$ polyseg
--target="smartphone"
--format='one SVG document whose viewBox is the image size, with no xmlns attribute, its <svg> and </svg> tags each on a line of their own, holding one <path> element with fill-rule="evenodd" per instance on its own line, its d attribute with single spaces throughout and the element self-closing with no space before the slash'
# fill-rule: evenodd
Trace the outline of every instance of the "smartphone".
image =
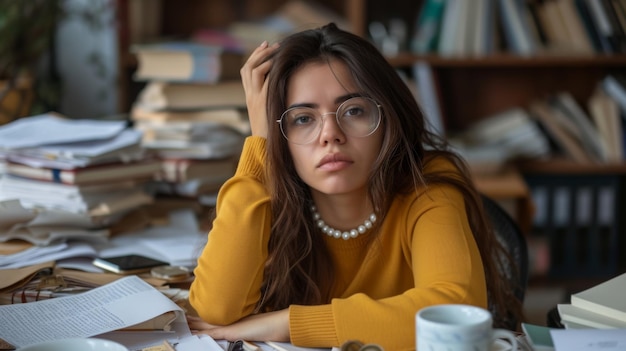
<svg viewBox="0 0 626 351">
<path fill-rule="evenodd" d="M 112 257 L 99 257 L 94 259 L 92 264 L 107 271 L 119 274 L 135 274 L 147 272 L 151 270 L 151 268 L 166 265 L 169 263 L 136 254 L 125 255 Z"/>
</svg>

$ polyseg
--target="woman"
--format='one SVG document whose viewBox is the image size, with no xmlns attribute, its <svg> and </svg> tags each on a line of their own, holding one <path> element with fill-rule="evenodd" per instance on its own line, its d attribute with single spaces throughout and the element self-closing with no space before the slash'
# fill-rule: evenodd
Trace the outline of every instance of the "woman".
<svg viewBox="0 0 626 351">
<path fill-rule="evenodd" d="M 198 262 L 189 298 L 200 318 L 189 317 L 190 329 L 223 340 L 289 341 L 301 347 L 336 347 L 349 339 L 378 344 L 389 351 L 415 348 L 414 315 L 421 307 L 444 303 L 461 303 L 488 307 L 488 301 L 499 308 L 496 316 L 518 315 L 520 308 L 492 256 L 500 249 L 488 225 L 480 200 L 461 158 L 445 149 L 445 143 L 426 131 L 424 118 L 410 90 L 383 57 L 368 41 L 330 25 L 294 34 L 277 45 L 262 44 L 251 55 L 241 71 L 253 134 L 246 140 L 236 174 L 220 190 L 213 226 L 206 246 Z"/>
</svg>

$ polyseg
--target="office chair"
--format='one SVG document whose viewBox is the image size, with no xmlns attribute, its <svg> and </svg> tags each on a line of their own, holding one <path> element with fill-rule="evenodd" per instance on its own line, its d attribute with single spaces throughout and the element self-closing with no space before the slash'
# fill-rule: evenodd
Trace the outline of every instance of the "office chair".
<svg viewBox="0 0 626 351">
<path fill-rule="evenodd" d="M 516 282 L 516 288 L 515 295 L 523 304 L 528 281 L 529 267 L 528 249 L 526 239 L 515 221 L 497 202 L 487 196 L 482 195 L 483 205 L 486 212 L 491 221 L 497 237 L 511 255 L 518 267 L 519 273 L 518 281 Z M 515 330 L 519 321 L 515 320 L 505 320 L 506 329 Z M 507 272 L 508 278 L 514 279 L 512 270 Z"/>
</svg>

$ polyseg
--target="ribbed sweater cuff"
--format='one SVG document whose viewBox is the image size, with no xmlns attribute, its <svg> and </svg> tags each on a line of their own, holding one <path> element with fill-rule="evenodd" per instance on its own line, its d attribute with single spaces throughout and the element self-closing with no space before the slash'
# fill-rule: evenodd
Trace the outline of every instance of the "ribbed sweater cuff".
<svg viewBox="0 0 626 351">
<path fill-rule="evenodd" d="M 338 346 L 337 336 L 336 334 L 332 310 L 332 305 L 326 305 L 307 306 L 295 305 L 290 306 L 289 313 L 289 323 L 291 343 L 297 346 L 306 347 L 329 347 Z"/>
<path fill-rule="evenodd" d="M 235 175 L 239 176 L 246 175 L 253 175 L 259 179 L 263 179 L 266 159 L 266 138 L 250 136 L 245 139 Z"/>
</svg>

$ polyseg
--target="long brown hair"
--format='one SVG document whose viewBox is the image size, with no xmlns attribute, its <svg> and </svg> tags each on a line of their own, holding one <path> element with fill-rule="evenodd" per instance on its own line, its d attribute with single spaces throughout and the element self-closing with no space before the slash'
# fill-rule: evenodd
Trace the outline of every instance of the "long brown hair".
<svg viewBox="0 0 626 351">
<path fill-rule="evenodd" d="M 333 277 L 333 267 L 321 235 L 312 219 L 309 207 L 312 202 L 309 188 L 298 176 L 286 142 L 275 121 L 286 108 L 287 84 L 293 72 L 307 62 L 339 60 L 346 65 L 361 93 L 375 100 L 382 106 L 384 135 L 380 153 L 371 171 L 368 191 L 380 224 L 397 194 L 411 192 L 432 184 L 451 184 L 463 193 L 469 222 L 481 254 L 486 274 L 488 297 L 496 315 L 495 320 L 506 320 L 508 316 L 519 320 L 521 316 L 521 304 L 513 294 L 514 288 L 508 285 L 510 281 L 501 275 L 507 267 L 497 266 L 514 264 L 497 241 L 484 212 L 480 196 L 472 184 L 468 170 L 462 159 L 448 149 L 444 140 L 426 130 L 424 117 L 413 95 L 399 75 L 374 46 L 365 39 L 340 29 L 332 23 L 320 28 L 302 31 L 285 38 L 272 58 L 273 64 L 268 76 L 269 91 L 267 100 L 268 130 L 266 178 L 271 199 L 272 221 L 268 258 L 265 268 L 262 298 L 257 307 L 258 311 L 281 309 L 293 304 L 313 304 L 328 303 Z M 429 161 L 442 156 L 454 163 L 462 173 L 422 173 Z M 502 252 L 498 257 L 508 257 L 508 261 L 494 260 L 494 252 Z"/>
</svg>

